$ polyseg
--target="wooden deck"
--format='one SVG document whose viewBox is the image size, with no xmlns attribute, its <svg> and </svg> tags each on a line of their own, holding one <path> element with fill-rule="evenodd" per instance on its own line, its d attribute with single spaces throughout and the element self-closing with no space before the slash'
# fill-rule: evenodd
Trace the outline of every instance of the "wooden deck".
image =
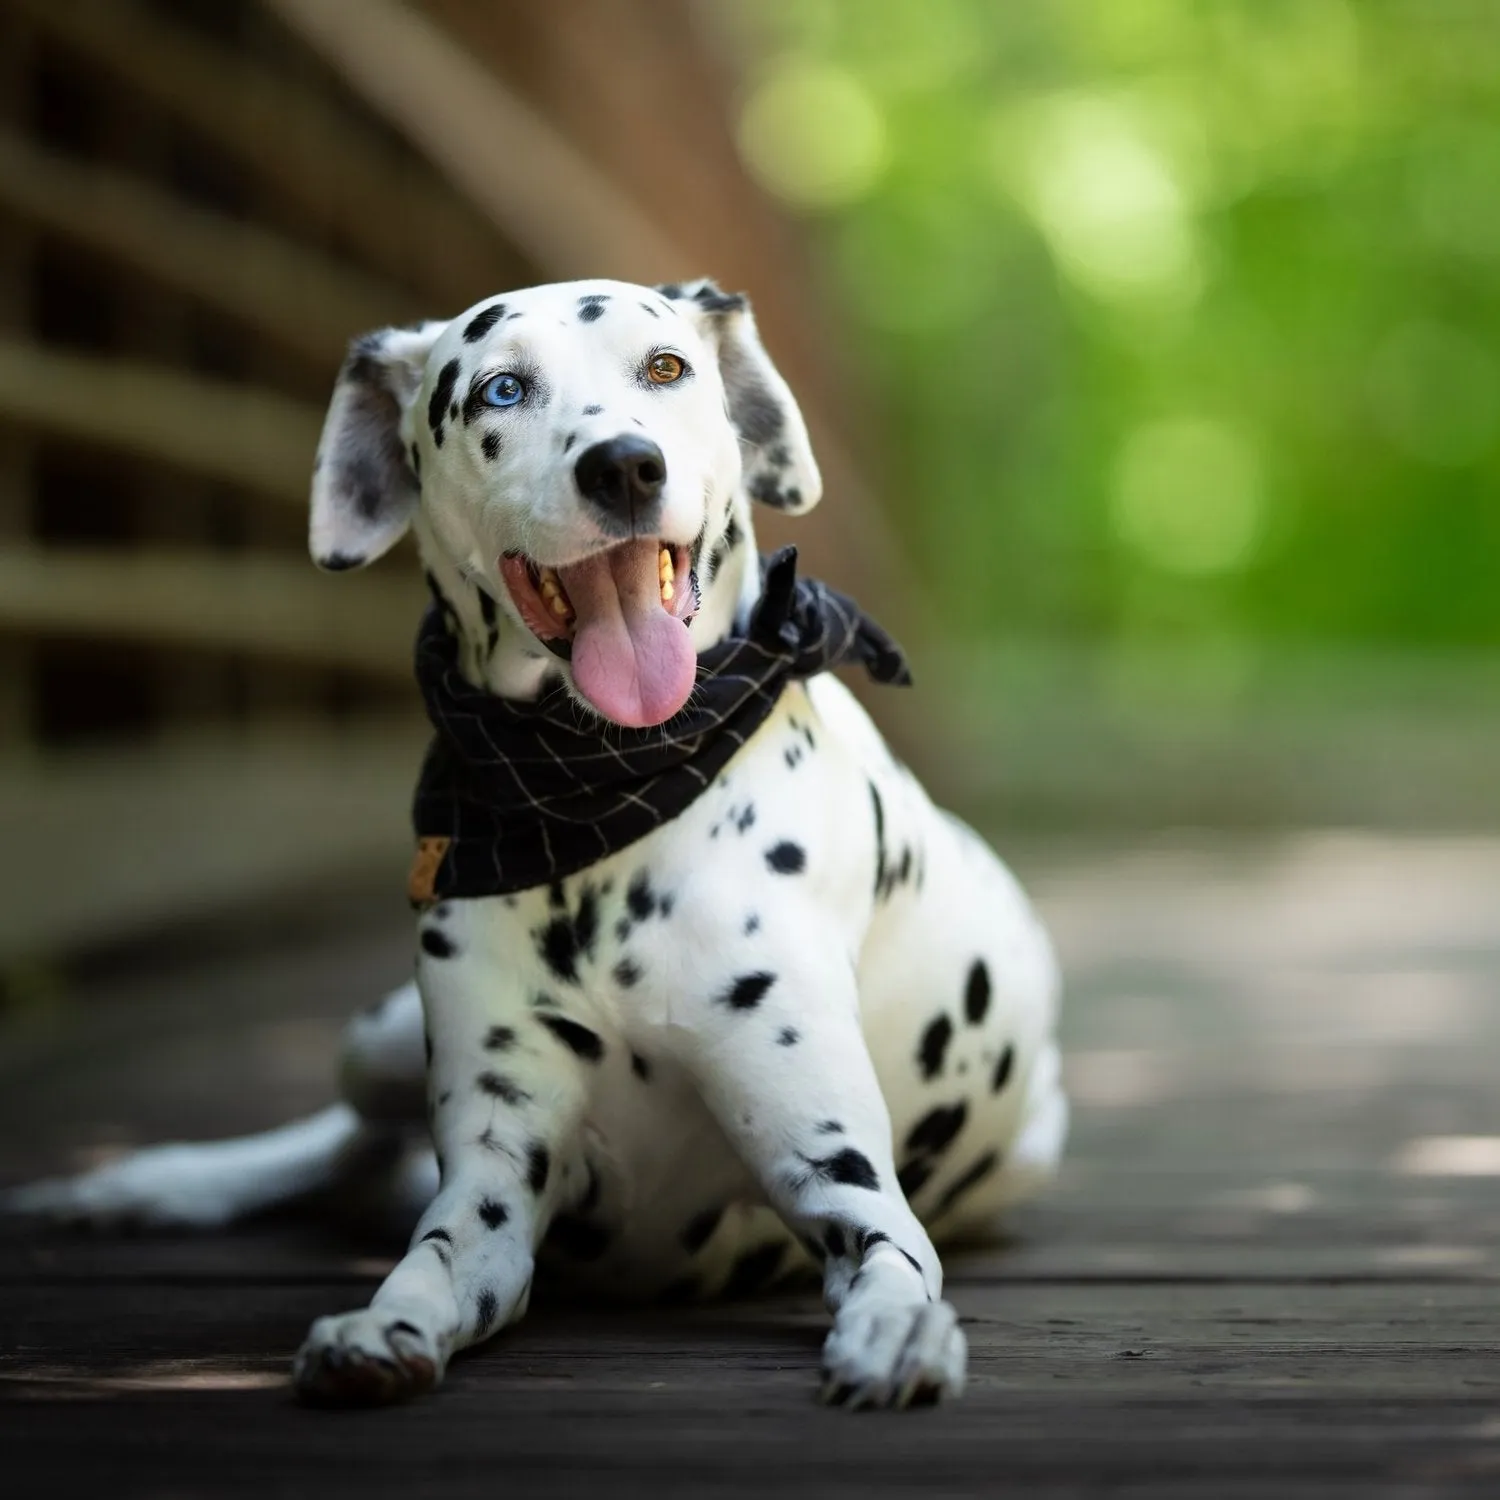
<svg viewBox="0 0 1500 1500">
<path fill-rule="evenodd" d="M 895 1417 L 822 1410 L 811 1399 L 823 1315 L 814 1297 L 649 1314 L 542 1309 L 500 1341 L 459 1361 L 434 1399 L 381 1413 L 314 1414 L 287 1399 L 286 1362 L 312 1316 L 360 1302 L 377 1281 L 386 1249 L 287 1224 L 194 1241 L 0 1240 L 0 1486 L 7 1495 L 744 1495 L 1082 1495 L 1429 1497 L 1500 1490 L 1500 842 L 1309 836 L 1244 844 L 1038 850 L 1017 860 L 1058 936 L 1069 978 L 1065 1031 L 1077 1121 L 1068 1166 L 1054 1193 L 1012 1216 L 1008 1242 L 950 1257 L 950 1286 L 972 1341 L 971 1391 L 959 1405 Z M 0 1039 L 0 1180 L 13 1180 L 148 1138 L 248 1129 L 321 1102 L 339 1018 L 406 968 L 405 924 L 389 897 L 165 964 L 139 952 L 77 1003 L 22 1011 Z"/>
</svg>

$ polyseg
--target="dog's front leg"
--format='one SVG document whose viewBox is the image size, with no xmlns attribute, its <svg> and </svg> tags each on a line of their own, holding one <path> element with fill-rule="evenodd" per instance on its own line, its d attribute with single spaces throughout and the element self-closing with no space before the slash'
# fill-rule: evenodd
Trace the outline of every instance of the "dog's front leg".
<svg viewBox="0 0 1500 1500">
<path fill-rule="evenodd" d="M 511 974 L 503 941 L 481 903 L 449 902 L 422 919 L 418 975 L 427 1026 L 429 1109 L 441 1175 L 441 1187 L 414 1232 L 409 1251 L 382 1284 L 367 1309 L 317 1320 L 296 1359 L 293 1381 L 303 1398 L 322 1403 L 371 1404 L 401 1399 L 438 1383 L 452 1354 L 522 1317 L 529 1298 L 535 1252 L 565 1191 L 560 1164 L 571 1156 L 586 1104 L 586 1051 L 559 1041 L 559 1025 L 587 1035 L 583 1026 L 532 1009 L 533 993 Z"/>
<path fill-rule="evenodd" d="M 727 978 L 696 1004 L 692 1030 L 698 1082 L 706 1101 L 786 1223 L 824 1267 L 824 1295 L 835 1321 L 823 1350 L 823 1399 L 837 1405 L 898 1407 L 962 1392 L 967 1348 L 954 1309 L 941 1299 L 942 1271 L 935 1249 L 897 1182 L 889 1116 L 861 1029 L 854 975 L 844 954 L 816 933 L 796 930 L 775 944 L 776 963 Z"/>
</svg>

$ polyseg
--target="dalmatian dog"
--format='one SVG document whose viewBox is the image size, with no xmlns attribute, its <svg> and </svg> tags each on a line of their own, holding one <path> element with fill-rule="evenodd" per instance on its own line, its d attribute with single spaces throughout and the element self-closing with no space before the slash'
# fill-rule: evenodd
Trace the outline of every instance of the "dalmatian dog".
<svg viewBox="0 0 1500 1500">
<path fill-rule="evenodd" d="M 852 1407 L 900 1407 L 962 1392 L 967 1349 L 933 1243 L 979 1228 L 1054 1172 L 1068 1126 L 1055 1034 L 1059 978 L 1047 937 L 1014 878 L 976 834 L 932 804 L 837 678 L 825 673 L 787 684 L 763 722 L 686 810 L 581 871 L 529 890 L 430 903 L 417 919 L 416 980 L 354 1020 L 347 1031 L 340 1102 L 311 1118 L 241 1141 L 157 1147 L 88 1174 L 16 1190 L 11 1210 L 101 1224 L 217 1226 L 391 1160 L 380 1143 L 429 1130 L 432 1151 L 402 1168 L 422 1208 L 407 1251 L 365 1307 L 316 1320 L 294 1362 L 295 1387 L 314 1403 L 384 1403 L 435 1387 L 456 1351 L 489 1338 L 526 1312 L 535 1268 L 596 1295 L 671 1302 L 741 1294 L 817 1271 L 833 1321 L 822 1355 L 822 1399 Z M 335 387 L 312 486 L 311 552 L 325 570 L 368 565 L 412 528 L 471 685 L 517 702 L 564 684 L 581 726 L 642 728 L 666 723 L 694 693 L 696 657 L 745 626 L 763 584 L 754 543 L 752 502 L 802 513 L 822 489 L 798 406 L 763 348 L 747 301 L 705 282 L 654 289 L 605 280 L 536 287 L 490 299 L 455 317 L 358 339 Z"/>
</svg>

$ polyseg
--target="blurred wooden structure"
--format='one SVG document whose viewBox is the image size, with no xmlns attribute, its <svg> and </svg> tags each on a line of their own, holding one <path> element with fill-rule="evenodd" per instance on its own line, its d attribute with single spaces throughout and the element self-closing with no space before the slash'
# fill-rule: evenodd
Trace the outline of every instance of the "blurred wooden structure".
<svg viewBox="0 0 1500 1500">
<path fill-rule="evenodd" d="M 497 288 L 589 274 L 661 281 L 706 272 L 753 293 L 764 332 L 809 412 L 836 500 L 795 533 L 812 563 L 858 589 L 886 571 L 881 547 L 842 449 L 825 329 L 796 237 L 743 174 L 729 135 L 733 67 L 691 0 L 576 0 L 557 8 L 491 0 L 0 0 L 0 830 L 35 852 L 5 896 L 0 956 L 110 936 L 108 889 L 77 907 L 57 891 L 94 851 L 139 834 L 140 793 L 176 842 L 137 847 L 159 913 L 198 897 L 230 828 L 183 816 L 180 779 L 150 780 L 148 747 L 163 745 L 163 771 L 210 731 L 243 835 L 286 812 L 279 782 L 287 726 L 295 723 L 319 763 L 338 745 L 356 780 L 404 806 L 415 735 L 387 733 L 393 711 L 411 709 L 406 644 L 422 600 L 414 569 L 396 562 L 367 576 L 319 580 L 305 560 L 303 504 L 321 411 L 347 338 L 374 325 L 458 311 Z M 308 796 L 298 873 L 305 878 L 369 850 L 368 818 L 342 800 Z M 121 889 L 120 922 L 142 921 L 142 902 Z M 72 803 L 93 797 L 98 823 L 82 831 Z M 267 862 L 246 849 L 247 880 L 265 880 Z M 104 790 L 121 761 L 117 811 Z"/>
</svg>

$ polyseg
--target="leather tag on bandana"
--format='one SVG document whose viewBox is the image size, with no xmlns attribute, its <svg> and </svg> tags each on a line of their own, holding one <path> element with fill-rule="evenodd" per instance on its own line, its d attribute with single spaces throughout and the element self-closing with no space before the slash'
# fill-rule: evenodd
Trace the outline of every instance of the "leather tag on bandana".
<svg viewBox="0 0 1500 1500">
<path fill-rule="evenodd" d="M 450 837 L 420 837 L 408 876 L 407 893 L 410 901 L 417 906 L 430 905 L 435 899 L 434 883 L 439 869 L 451 843 Z"/>
</svg>

